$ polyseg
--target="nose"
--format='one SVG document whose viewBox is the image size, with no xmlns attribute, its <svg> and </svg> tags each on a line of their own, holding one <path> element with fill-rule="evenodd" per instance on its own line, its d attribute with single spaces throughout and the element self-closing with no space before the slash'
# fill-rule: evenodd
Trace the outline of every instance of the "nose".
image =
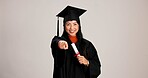
<svg viewBox="0 0 148 78">
<path fill-rule="evenodd" d="M 70 25 L 70 29 L 73 29 L 74 27 L 74 25 Z"/>
</svg>

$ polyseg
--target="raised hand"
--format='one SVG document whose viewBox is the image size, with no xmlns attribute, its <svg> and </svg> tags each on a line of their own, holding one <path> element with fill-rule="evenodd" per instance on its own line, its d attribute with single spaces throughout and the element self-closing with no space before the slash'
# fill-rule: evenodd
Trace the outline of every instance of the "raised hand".
<svg viewBox="0 0 148 78">
<path fill-rule="evenodd" d="M 58 47 L 61 49 L 65 49 L 64 50 L 68 49 L 68 43 L 66 41 L 62 40 L 61 39 L 58 43 Z"/>
</svg>

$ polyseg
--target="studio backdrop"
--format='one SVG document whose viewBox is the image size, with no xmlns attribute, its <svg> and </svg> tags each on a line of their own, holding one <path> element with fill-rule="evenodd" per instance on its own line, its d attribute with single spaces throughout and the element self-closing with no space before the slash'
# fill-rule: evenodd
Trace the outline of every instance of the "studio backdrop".
<svg viewBox="0 0 148 78">
<path fill-rule="evenodd" d="M 50 46 L 51 40 L 56 34 L 56 14 L 60 12 L 64 8 L 68 5 L 79 7 L 87 10 L 87 12 L 81 16 L 81 20 L 82 32 L 85 38 L 91 41 L 97 49 L 100 60 L 102 65 L 101 68 L 101 75 L 97 78 L 148 78 L 148 60 L 147 62 L 148 56 L 148 0 L 0 0 L 0 78 L 52 78 L 53 70 L 53 64 L 54 64 Z M 62 24 L 64 19 L 60 18 L 60 35 L 62 34 L 63 28 Z"/>
</svg>

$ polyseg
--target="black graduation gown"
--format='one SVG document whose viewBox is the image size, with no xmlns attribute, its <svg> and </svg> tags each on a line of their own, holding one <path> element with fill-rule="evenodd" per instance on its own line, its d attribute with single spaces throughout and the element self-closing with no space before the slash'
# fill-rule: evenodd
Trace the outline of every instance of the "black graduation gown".
<svg viewBox="0 0 148 78">
<path fill-rule="evenodd" d="M 63 38 L 55 36 L 52 40 L 51 46 L 52 52 L 52 54 L 54 58 L 54 67 L 53 78 L 96 78 L 100 75 L 101 71 L 100 68 L 101 66 L 100 61 L 98 57 L 97 52 L 95 48 L 92 43 L 85 39 L 83 39 L 83 41 L 85 45 L 86 46 L 79 46 L 79 44 L 77 41 L 76 45 L 80 53 L 80 55 L 83 55 L 88 61 L 89 59 L 89 65 L 88 67 L 79 63 L 77 59 L 74 55 L 75 55 L 75 53 L 72 47 L 71 46 L 71 42 L 67 40 L 66 41 L 68 42 L 68 46 L 69 44 L 68 50 L 63 50 L 58 48 L 58 41 L 60 40 L 64 40 Z M 85 55 L 84 53 L 85 51 Z"/>
</svg>

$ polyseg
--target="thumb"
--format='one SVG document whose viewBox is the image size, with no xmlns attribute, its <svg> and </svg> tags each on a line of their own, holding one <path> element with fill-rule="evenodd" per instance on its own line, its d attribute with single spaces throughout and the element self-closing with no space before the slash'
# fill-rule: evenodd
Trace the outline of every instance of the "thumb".
<svg viewBox="0 0 148 78">
<path fill-rule="evenodd" d="M 65 42 L 64 47 L 65 50 L 68 49 L 68 44 L 69 43 Z"/>
</svg>

